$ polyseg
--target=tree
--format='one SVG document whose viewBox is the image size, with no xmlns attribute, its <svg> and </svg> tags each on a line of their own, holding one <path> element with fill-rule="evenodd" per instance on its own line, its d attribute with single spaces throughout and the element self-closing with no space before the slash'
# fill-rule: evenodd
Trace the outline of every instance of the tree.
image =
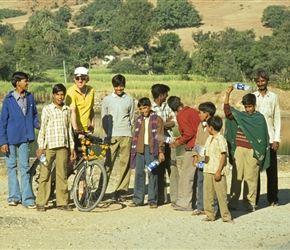
<svg viewBox="0 0 290 250">
<path fill-rule="evenodd" d="M 86 63 L 90 64 L 91 59 L 95 57 L 101 58 L 108 54 L 113 54 L 113 47 L 109 41 L 109 32 L 90 31 L 84 28 L 80 28 L 79 32 L 75 32 L 71 34 L 68 42 L 70 47 L 71 54 L 73 63 L 82 65 Z"/>
<path fill-rule="evenodd" d="M 67 24 L 70 20 L 72 16 L 71 12 L 71 8 L 67 6 L 61 6 L 57 12 L 55 12 L 54 17 L 56 23 L 58 23 L 61 28 L 67 28 L 68 26 Z"/>
<path fill-rule="evenodd" d="M 289 7 L 277 5 L 278 6 L 269 6 L 264 9 L 261 21 L 266 26 L 272 28 L 277 28 L 281 26 L 285 21 L 290 20 L 290 11 Z"/>
<path fill-rule="evenodd" d="M 181 40 L 177 34 L 172 32 L 163 34 L 158 37 L 159 42 L 156 42 L 157 48 L 151 47 L 151 56 L 149 64 L 152 72 L 158 74 L 187 74 L 191 66 L 191 61 L 188 53 L 183 50 L 180 45 Z"/>
<path fill-rule="evenodd" d="M 91 26 L 92 26 L 96 29 L 100 30 L 104 30 L 110 29 L 112 21 L 114 20 L 116 13 L 122 4 L 122 0 L 95 0 L 95 1 L 89 4 L 88 6 L 81 8 L 79 14 L 75 15 L 73 19 L 74 24 L 80 27 Z"/>
<path fill-rule="evenodd" d="M 15 70 L 16 63 L 18 59 L 19 61 L 19 57 L 18 55 L 13 53 L 14 51 L 16 32 L 12 25 L 0 25 L 1 42 L 0 45 L 0 78 L 7 81 Z"/>
<path fill-rule="evenodd" d="M 185 27 L 192 27 L 200 25 L 201 20 L 201 16 L 197 12 L 192 4 L 185 0 L 178 0 L 172 1 L 162 0 L 158 0 L 156 9 L 154 11 L 154 16 L 161 29 L 173 29 Z"/>
<path fill-rule="evenodd" d="M 156 24 L 152 21 L 153 5 L 146 0 L 129 0 L 122 4 L 122 5 L 116 14 L 116 17 L 112 23 L 111 32 L 112 43 L 116 45 L 119 49 L 133 49 L 141 47 L 147 52 L 149 47 L 149 41 L 153 38 L 156 33 Z"/>
</svg>

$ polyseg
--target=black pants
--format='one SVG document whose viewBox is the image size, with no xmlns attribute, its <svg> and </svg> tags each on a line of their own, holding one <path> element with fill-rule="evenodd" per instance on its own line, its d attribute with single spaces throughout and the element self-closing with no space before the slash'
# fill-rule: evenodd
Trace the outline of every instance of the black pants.
<svg viewBox="0 0 290 250">
<path fill-rule="evenodd" d="M 278 203 L 278 176 L 277 157 L 277 151 L 273 150 L 271 147 L 273 145 L 270 145 L 270 165 L 266 170 L 267 178 L 267 199 L 270 204 L 274 202 L 274 203 Z M 260 193 L 260 176 L 259 174 L 258 182 L 257 193 L 256 204 L 258 204 Z"/>
<path fill-rule="evenodd" d="M 171 173 L 170 168 L 170 160 L 171 150 L 169 146 L 169 144 L 165 143 L 165 161 L 161 163 L 160 164 L 158 167 L 158 205 L 162 205 L 168 202 L 167 197 L 167 190 L 166 175 L 166 171 L 169 177 Z"/>
</svg>

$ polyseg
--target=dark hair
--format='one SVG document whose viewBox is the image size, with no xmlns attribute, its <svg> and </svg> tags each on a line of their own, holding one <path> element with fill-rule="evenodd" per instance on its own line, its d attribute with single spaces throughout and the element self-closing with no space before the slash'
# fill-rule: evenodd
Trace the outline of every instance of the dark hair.
<svg viewBox="0 0 290 250">
<path fill-rule="evenodd" d="M 157 84 L 152 85 L 151 90 L 152 95 L 154 99 L 158 98 L 159 95 L 162 94 L 168 93 L 170 90 L 169 86 L 168 86 L 164 84 L 157 83 Z"/>
<path fill-rule="evenodd" d="M 168 106 L 174 111 L 178 111 L 177 110 L 181 105 L 182 107 L 181 99 L 179 97 L 175 96 L 170 96 L 167 101 Z"/>
<path fill-rule="evenodd" d="M 115 87 L 119 87 L 117 86 L 123 85 L 125 88 L 126 82 L 126 80 L 124 76 L 120 74 L 116 75 L 112 78 L 112 85 Z"/>
<path fill-rule="evenodd" d="M 61 83 L 54 85 L 54 86 L 52 90 L 52 93 L 55 94 L 57 94 L 59 92 L 64 92 L 65 95 L 66 93 L 66 87 L 62 84 Z"/>
<path fill-rule="evenodd" d="M 245 105 L 256 105 L 256 96 L 253 94 L 249 93 L 245 95 L 244 95 L 242 99 L 242 104 Z"/>
<path fill-rule="evenodd" d="M 269 80 L 269 75 L 268 73 L 265 69 L 259 68 L 254 71 L 253 76 L 254 81 L 255 81 L 259 80 L 260 77 L 266 79 L 268 82 Z"/>
<path fill-rule="evenodd" d="M 210 116 L 214 116 L 215 112 L 216 112 L 216 108 L 214 104 L 211 102 L 203 102 L 205 103 L 201 103 L 198 108 L 199 110 L 204 112 L 208 112 Z"/>
<path fill-rule="evenodd" d="M 16 72 L 14 73 L 13 73 L 12 77 L 11 82 L 14 87 L 16 87 L 16 84 L 17 82 L 22 80 L 23 79 L 27 79 L 28 81 L 28 75 L 26 73 L 22 72 Z"/>
<path fill-rule="evenodd" d="M 213 128 L 214 130 L 219 132 L 221 130 L 223 123 L 221 118 L 220 117 L 216 115 L 217 116 L 214 116 L 210 117 L 207 121 L 208 126 L 214 127 Z"/>
<path fill-rule="evenodd" d="M 144 97 L 139 100 L 137 105 L 138 107 L 143 106 L 149 106 L 150 107 L 151 106 L 151 102 L 149 98 L 145 97 Z"/>
</svg>

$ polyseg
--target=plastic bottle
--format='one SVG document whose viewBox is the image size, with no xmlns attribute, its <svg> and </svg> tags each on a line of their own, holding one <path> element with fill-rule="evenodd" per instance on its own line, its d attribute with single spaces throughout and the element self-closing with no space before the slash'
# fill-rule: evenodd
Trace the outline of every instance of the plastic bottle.
<svg viewBox="0 0 290 250">
<path fill-rule="evenodd" d="M 202 169 L 204 168 L 204 162 L 203 161 L 199 161 L 196 165 L 197 168 Z"/>
<path fill-rule="evenodd" d="M 204 156 L 205 148 L 203 145 L 197 145 L 195 146 L 194 147 L 194 151 L 199 152 L 197 153 L 201 156 Z"/>
<path fill-rule="evenodd" d="M 169 136 L 166 136 L 162 134 L 156 134 L 155 139 L 159 140 L 157 141 L 162 141 L 166 143 L 171 144 L 173 142 L 173 138 Z"/>
<path fill-rule="evenodd" d="M 40 161 L 43 165 L 47 165 L 47 160 L 45 155 L 43 154 L 42 153 L 39 159 Z"/>
<path fill-rule="evenodd" d="M 157 167 L 160 163 L 159 160 L 156 159 L 150 163 L 147 167 L 148 170 L 151 171 Z"/>
<path fill-rule="evenodd" d="M 234 89 L 240 90 L 244 90 L 250 92 L 252 92 L 252 87 L 249 85 L 242 83 L 237 83 L 232 85 Z"/>
</svg>

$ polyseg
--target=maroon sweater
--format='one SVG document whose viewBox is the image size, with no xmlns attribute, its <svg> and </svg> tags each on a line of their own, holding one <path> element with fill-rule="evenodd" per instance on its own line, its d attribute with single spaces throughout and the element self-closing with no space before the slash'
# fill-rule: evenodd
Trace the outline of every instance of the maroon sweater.
<svg viewBox="0 0 290 250">
<path fill-rule="evenodd" d="M 238 146 L 250 149 L 252 148 L 250 144 L 242 130 L 238 126 L 236 137 L 236 146 Z M 224 112 L 226 117 L 231 120 L 234 120 L 234 116 L 233 116 L 231 111 L 230 108 L 229 104 L 224 104 Z"/>
<path fill-rule="evenodd" d="M 178 112 L 176 118 L 177 118 L 179 131 L 182 137 L 178 140 L 181 145 L 186 144 L 186 148 L 191 148 L 195 146 L 195 143 L 197 131 L 200 121 L 197 110 L 189 107 L 185 106 Z"/>
</svg>

